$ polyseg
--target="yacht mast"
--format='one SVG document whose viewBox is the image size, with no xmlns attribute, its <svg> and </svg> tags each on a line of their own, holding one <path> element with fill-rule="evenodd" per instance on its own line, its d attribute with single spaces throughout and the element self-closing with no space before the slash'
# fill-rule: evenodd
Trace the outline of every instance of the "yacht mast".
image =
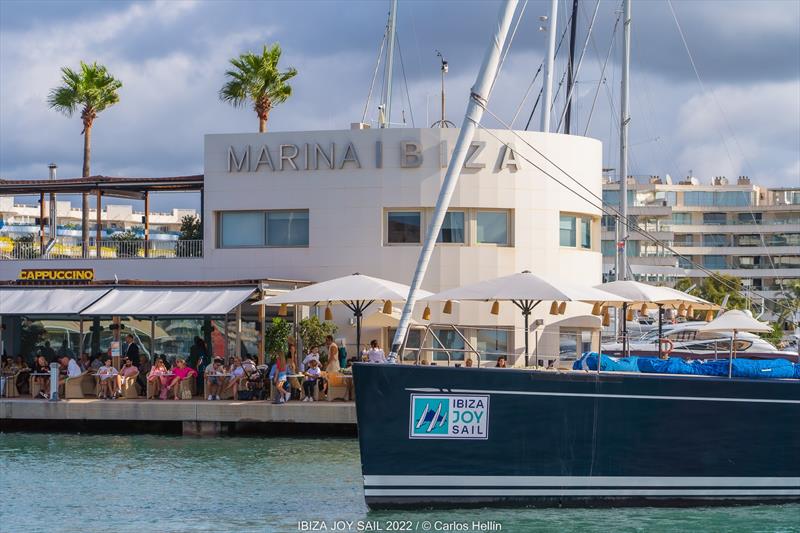
<svg viewBox="0 0 800 533">
<path fill-rule="evenodd" d="M 544 82 L 542 103 L 541 126 L 541 132 L 550 132 L 550 125 L 552 102 L 552 96 L 553 76 L 556 34 L 557 24 L 558 0 L 551 0 L 551 7 L 549 19 L 547 24 L 548 40 L 547 54 L 545 59 Z"/>
<path fill-rule="evenodd" d="M 384 112 L 382 113 L 380 127 L 385 128 L 390 127 L 391 117 L 392 93 L 393 67 L 395 43 L 396 41 L 396 26 L 397 0 L 392 0 L 389 18 L 388 44 L 387 55 L 387 73 L 385 97 L 383 104 L 383 108 Z"/>
<path fill-rule="evenodd" d="M 518 4 L 518 0 L 506 0 L 501 8 L 495 30 L 485 55 L 475 83 L 472 88 L 465 116 L 437 200 L 431 223 L 429 225 L 401 317 L 392 344 L 388 360 L 395 363 L 398 350 L 406 334 L 411 316 L 417 297 L 417 292 L 424 278 L 441 226 L 463 166 L 476 129 L 479 124 L 488 101 L 489 94 L 495 80 L 502 50 L 505 46 L 512 19 Z"/>
<path fill-rule="evenodd" d="M 620 147 L 620 210 L 621 222 L 620 241 L 617 247 L 617 252 L 619 256 L 619 269 L 616 273 L 616 279 L 628 280 L 628 273 L 627 256 L 626 251 L 628 236 L 627 216 L 628 206 L 628 189 L 627 185 L 628 167 L 628 130 L 630 121 L 629 104 L 630 37 L 631 25 L 631 0 L 623 0 L 623 7 L 623 39 L 621 92 Z"/>
<path fill-rule="evenodd" d="M 566 111 L 564 117 L 564 134 L 571 134 L 571 120 L 572 100 L 570 97 L 573 91 L 575 68 L 574 62 L 575 56 L 576 39 L 578 8 L 578 4 L 579 0 L 573 0 L 570 29 L 569 56 L 568 62 L 567 79 L 567 98 Z"/>
</svg>

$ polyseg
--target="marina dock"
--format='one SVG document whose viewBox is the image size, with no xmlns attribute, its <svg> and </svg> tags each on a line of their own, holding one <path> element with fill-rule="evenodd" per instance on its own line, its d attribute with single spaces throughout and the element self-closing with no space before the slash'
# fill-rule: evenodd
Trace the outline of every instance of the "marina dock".
<svg viewBox="0 0 800 533">
<path fill-rule="evenodd" d="M 185 435 L 212 435 L 246 433 L 310 435 L 331 434 L 355 435 L 356 430 L 355 404 L 351 402 L 324 402 L 308 403 L 294 402 L 278 405 L 263 401 L 217 401 L 195 400 L 178 401 L 73 399 L 54 402 L 36 399 L 15 399 L 0 399 L 0 431 L 15 429 L 55 429 L 97 431 L 163 432 L 179 432 Z"/>
</svg>

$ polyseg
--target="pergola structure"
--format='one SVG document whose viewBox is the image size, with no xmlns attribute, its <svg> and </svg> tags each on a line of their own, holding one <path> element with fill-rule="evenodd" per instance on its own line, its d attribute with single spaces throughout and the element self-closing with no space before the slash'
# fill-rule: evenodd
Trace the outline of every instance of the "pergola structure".
<svg viewBox="0 0 800 533">
<path fill-rule="evenodd" d="M 153 177 L 147 178 L 95 176 L 88 177 L 50 180 L 0 180 L 0 195 L 38 195 L 40 204 L 40 233 L 39 237 L 41 252 L 44 253 L 47 244 L 45 240 L 45 194 L 50 194 L 53 202 L 57 193 L 70 194 L 95 195 L 97 204 L 96 219 L 96 235 L 97 257 L 101 256 L 102 224 L 101 218 L 102 196 L 138 200 L 144 200 L 144 222 L 145 256 L 149 253 L 148 243 L 150 234 L 149 223 L 149 193 L 154 192 L 180 192 L 199 191 L 201 198 L 201 214 L 204 202 L 203 193 L 204 175 L 199 175 L 172 177 Z M 82 206 L 82 224 L 84 228 L 82 242 L 83 256 L 88 257 L 89 250 L 88 233 L 89 215 L 88 204 L 84 202 Z"/>
</svg>

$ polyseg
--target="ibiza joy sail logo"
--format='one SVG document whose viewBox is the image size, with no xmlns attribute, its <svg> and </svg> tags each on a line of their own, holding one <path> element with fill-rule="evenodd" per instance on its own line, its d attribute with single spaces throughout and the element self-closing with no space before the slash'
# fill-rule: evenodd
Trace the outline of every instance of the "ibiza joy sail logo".
<svg viewBox="0 0 800 533">
<path fill-rule="evenodd" d="M 489 396 L 483 395 L 458 396 L 450 395 L 427 395 L 411 394 L 409 438 L 433 439 L 437 438 L 454 439 L 488 439 Z"/>
</svg>

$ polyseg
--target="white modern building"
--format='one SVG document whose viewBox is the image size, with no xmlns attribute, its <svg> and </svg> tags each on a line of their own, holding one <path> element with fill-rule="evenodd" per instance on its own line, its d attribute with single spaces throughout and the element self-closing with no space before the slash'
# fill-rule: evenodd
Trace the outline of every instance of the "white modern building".
<svg viewBox="0 0 800 533">
<path fill-rule="evenodd" d="M 162 283 L 176 282 L 221 283 L 238 280 L 291 280 L 295 282 L 317 282 L 357 272 L 409 284 L 458 129 L 398 129 L 256 133 L 206 135 L 202 198 L 203 240 L 201 253 L 186 257 L 116 257 L 112 259 L 43 256 L 23 261 L 10 256 L 0 261 L 0 280 L 15 282 L 23 268 L 93 269 L 95 280 L 137 280 Z M 583 137 L 533 132 L 479 131 L 461 176 L 422 288 L 432 292 L 527 269 L 548 279 L 591 285 L 600 283 L 602 270 L 600 211 L 544 175 L 534 164 L 550 173 L 559 173 L 553 162 L 598 196 L 602 195 L 601 142 Z M 452 348 L 463 348 L 465 340 L 480 352 L 507 352 L 520 355 L 524 346 L 521 317 L 513 304 L 501 305 L 500 315 L 489 314 L 491 303 L 461 303 L 448 316 L 432 305 L 431 323 L 463 325 L 466 340 L 442 327 L 440 338 Z M 544 361 L 552 359 L 571 338 L 576 351 L 584 350 L 600 324 L 585 304 L 569 303 L 566 314 L 552 317 L 544 304 L 535 310 L 532 320 L 541 319 L 532 335 L 532 347 Z M 334 309 L 340 336 L 345 337 L 352 350 L 355 336 L 346 308 Z M 366 329 L 363 339 L 377 338 L 385 346 L 391 342 L 392 328 Z M 546 154 L 552 163 L 541 158 L 526 142 Z M 417 306 L 414 318 L 421 324 L 422 306 Z M 246 319 L 256 311 L 243 309 Z"/>
</svg>

